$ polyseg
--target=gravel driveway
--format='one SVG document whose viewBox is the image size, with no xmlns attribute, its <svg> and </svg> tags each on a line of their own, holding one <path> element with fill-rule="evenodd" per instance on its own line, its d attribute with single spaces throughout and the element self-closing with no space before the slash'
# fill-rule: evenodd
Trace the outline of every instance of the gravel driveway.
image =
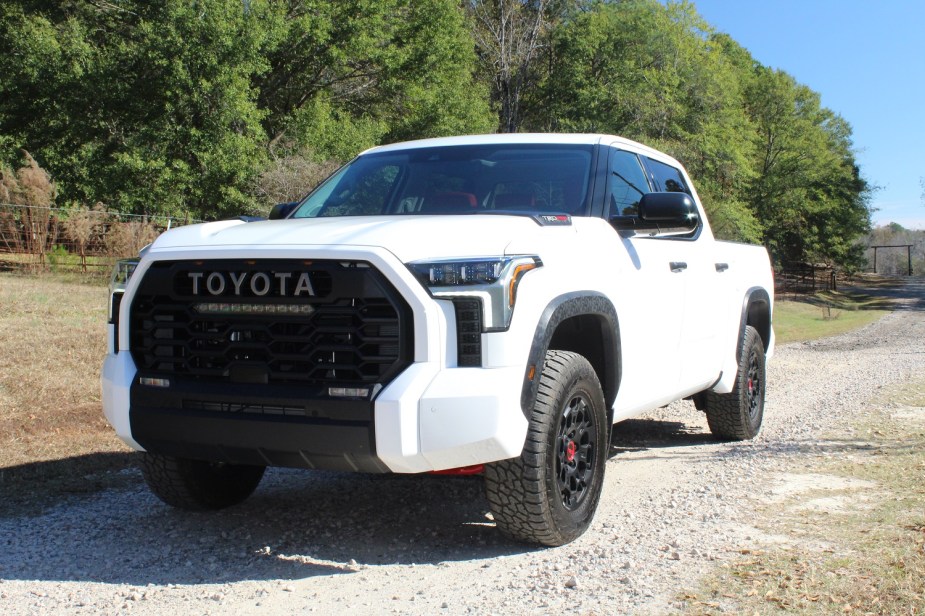
<svg viewBox="0 0 925 616">
<path fill-rule="evenodd" d="M 904 308 L 857 332 L 820 341 L 779 347 L 768 373 L 769 388 L 763 433 L 754 442 L 714 444 L 702 415 L 685 402 L 616 426 L 601 506 L 589 533 L 573 543 L 556 549 L 535 549 L 507 541 L 494 530 L 478 478 L 371 476 L 271 469 L 253 497 L 238 507 L 215 514 L 190 514 L 169 509 L 147 491 L 137 470 L 125 470 L 130 488 L 72 497 L 41 513 L 0 519 L 0 603 L 6 615 L 83 613 L 204 614 L 263 612 L 275 613 L 430 614 L 662 613 L 671 609 L 678 589 L 694 585 L 702 573 L 757 541 L 757 531 L 749 527 L 749 497 L 769 492 L 768 469 L 819 450 L 821 433 L 865 411 L 864 402 L 882 388 L 925 373 L 925 294 L 918 280 L 900 292 Z"/>
</svg>

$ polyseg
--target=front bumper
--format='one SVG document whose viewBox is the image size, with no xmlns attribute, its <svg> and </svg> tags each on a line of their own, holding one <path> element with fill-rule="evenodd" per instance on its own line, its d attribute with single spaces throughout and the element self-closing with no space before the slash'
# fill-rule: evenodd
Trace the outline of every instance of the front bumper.
<svg viewBox="0 0 925 616">
<path fill-rule="evenodd" d="M 432 298 L 402 263 L 386 251 L 372 246 L 318 250 L 327 260 L 364 261 L 379 271 L 408 305 L 413 316 L 413 347 L 409 363 L 369 400 L 337 400 L 278 384 L 211 384 L 194 378 L 171 380 L 170 387 L 162 389 L 139 384 L 139 367 L 132 358 L 128 323 L 135 296 L 151 265 L 158 260 L 240 259 L 241 249 L 232 247 L 207 251 L 170 250 L 146 255 L 127 284 L 118 328 L 109 325 L 109 352 L 104 361 L 101 380 L 104 413 L 120 438 L 133 448 L 186 457 L 271 465 L 383 472 L 417 473 L 503 460 L 520 455 L 528 427 L 519 401 L 525 369 L 519 359 L 497 351 L 498 343 L 488 344 L 486 339 L 510 334 L 482 334 L 487 351 L 483 365 L 503 367 L 481 368 L 456 368 L 456 314 L 451 302 Z M 263 249 L 256 251 L 251 247 L 248 252 L 267 259 L 305 259 L 309 252 L 305 247 Z"/>
<path fill-rule="evenodd" d="M 179 383 L 167 390 L 140 385 L 131 355 L 126 351 L 107 355 L 102 370 L 103 411 L 121 439 L 133 448 L 184 457 L 237 463 L 370 472 L 418 473 L 491 462 L 520 455 L 528 425 L 520 407 L 520 386 L 523 370 L 515 368 L 440 368 L 433 362 L 414 363 L 370 401 L 302 401 L 275 386 L 248 396 L 241 392 L 209 390 L 216 387 Z M 235 399 L 236 408 L 221 407 L 220 399 Z"/>
</svg>

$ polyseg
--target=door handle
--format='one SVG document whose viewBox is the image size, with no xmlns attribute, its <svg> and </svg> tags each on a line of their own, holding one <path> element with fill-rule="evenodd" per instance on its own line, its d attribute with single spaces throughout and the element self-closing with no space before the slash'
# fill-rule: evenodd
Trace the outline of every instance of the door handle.
<svg viewBox="0 0 925 616">
<path fill-rule="evenodd" d="M 721 273 L 729 269 L 729 264 L 727 263 L 715 263 L 715 266 L 716 272 Z"/>
<path fill-rule="evenodd" d="M 670 262 L 670 267 L 671 271 L 675 273 L 680 272 L 687 269 L 688 266 L 686 262 Z"/>
</svg>

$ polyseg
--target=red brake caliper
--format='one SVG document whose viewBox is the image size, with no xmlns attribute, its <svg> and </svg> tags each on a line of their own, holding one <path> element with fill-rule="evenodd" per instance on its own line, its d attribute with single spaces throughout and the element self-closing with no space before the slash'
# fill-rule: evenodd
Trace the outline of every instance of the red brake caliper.
<svg viewBox="0 0 925 616">
<path fill-rule="evenodd" d="M 754 390 L 753 381 L 750 377 L 747 386 L 748 386 L 748 390 L 749 394 L 753 394 L 753 388 Z"/>
<path fill-rule="evenodd" d="M 570 440 L 567 445 L 566 450 L 566 457 L 568 462 L 572 462 L 574 459 L 577 451 L 577 447 L 574 441 Z"/>
</svg>

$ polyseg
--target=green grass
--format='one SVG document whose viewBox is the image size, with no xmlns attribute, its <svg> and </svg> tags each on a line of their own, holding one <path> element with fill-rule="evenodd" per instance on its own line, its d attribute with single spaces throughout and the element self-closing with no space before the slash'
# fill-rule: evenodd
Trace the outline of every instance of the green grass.
<svg viewBox="0 0 925 616">
<path fill-rule="evenodd" d="M 892 308 L 890 301 L 881 297 L 856 293 L 840 292 L 826 292 L 799 299 L 780 299 L 774 303 L 774 326 L 777 343 L 797 342 L 837 335 L 862 327 L 877 320 L 889 312 Z"/>
<path fill-rule="evenodd" d="M 782 501 L 759 505 L 751 515 L 754 525 L 770 535 L 788 537 L 787 545 L 742 551 L 738 559 L 725 563 L 706 579 L 698 590 L 681 593 L 685 613 L 706 614 L 732 613 L 763 614 L 925 614 L 925 408 L 925 379 L 901 386 L 882 396 L 858 422 L 826 436 L 819 452 L 793 463 L 785 470 L 797 476 L 807 472 L 866 482 L 866 489 L 837 489 L 800 492 Z M 821 496 L 842 498 L 846 506 L 834 512 L 809 510 L 800 506 Z"/>
</svg>

